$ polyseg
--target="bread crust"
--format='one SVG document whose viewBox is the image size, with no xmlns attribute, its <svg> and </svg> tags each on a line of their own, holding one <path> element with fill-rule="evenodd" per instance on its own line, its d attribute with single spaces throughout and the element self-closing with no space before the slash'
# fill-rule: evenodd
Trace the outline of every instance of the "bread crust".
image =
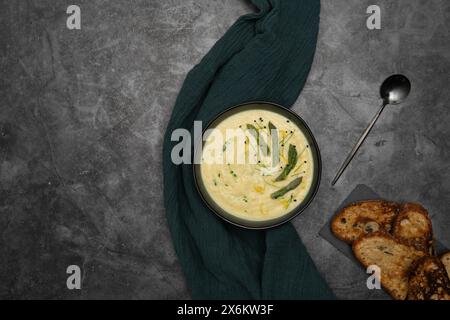
<svg viewBox="0 0 450 320">
<path fill-rule="evenodd" d="M 424 256 L 424 252 L 418 250 L 399 239 L 397 239 L 390 235 L 384 232 L 376 232 L 362 236 L 353 243 L 352 249 L 355 256 L 366 268 L 371 265 L 377 265 L 381 271 L 381 285 L 395 300 L 402 300 L 406 299 L 408 291 L 408 277 L 410 269 L 414 262 Z"/>
<path fill-rule="evenodd" d="M 390 232 L 395 218 L 398 213 L 399 207 L 398 203 L 381 200 L 368 200 L 364 201 L 356 202 L 345 207 L 333 217 L 331 224 L 331 229 L 334 235 L 341 240 L 351 244 L 361 236 L 370 233 L 380 231 Z"/>
<path fill-rule="evenodd" d="M 445 252 L 447 253 L 442 254 L 440 258 L 440 259 L 444 266 L 446 270 L 448 276 L 450 279 L 450 252 Z"/>
<path fill-rule="evenodd" d="M 450 282 L 442 262 L 436 257 L 426 256 L 415 262 L 410 273 L 408 283 L 408 293 L 407 300 L 450 300 Z"/>
<path fill-rule="evenodd" d="M 395 237 L 401 239 L 408 244 L 413 246 L 417 249 L 432 254 L 433 250 L 433 241 L 432 224 L 428 212 L 424 207 L 417 203 L 404 203 L 400 208 L 400 210 L 394 221 L 392 233 Z"/>
</svg>

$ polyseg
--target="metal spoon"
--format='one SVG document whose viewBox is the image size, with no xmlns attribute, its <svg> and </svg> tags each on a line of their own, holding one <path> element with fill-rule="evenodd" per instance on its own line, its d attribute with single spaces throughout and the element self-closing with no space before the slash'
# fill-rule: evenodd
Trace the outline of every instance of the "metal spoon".
<svg viewBox="0 0 450 320">
<path fill-rule="evenodd" d="M 401 103 L 408 95 L 410 91 L 411 87 L 410 81 L 403 75 L 397 74 L 389 77 L 384 81 L 380 88 L 380 95 L 383 100 L 382 104 L 380 108 L 368 126 L 365 130 L 355 146 L 345 160 L 332 182 L 332 186 L 336 183 L 346 168 L 353 158 L 360 147 L 371 130 L 383 111 L 386 105 L 395 105 Z"/>
</svg>

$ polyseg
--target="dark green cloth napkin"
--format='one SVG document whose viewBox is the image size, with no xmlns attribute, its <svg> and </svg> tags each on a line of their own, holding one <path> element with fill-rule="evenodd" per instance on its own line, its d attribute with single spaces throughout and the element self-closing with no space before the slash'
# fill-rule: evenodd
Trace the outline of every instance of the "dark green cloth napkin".
<svg viewBox="0 0 450 320">
<path fill-rule="evenodd" d="M 178 97 L 165 135 L 163 155 L 164 175 L 164 197 L 167 219 L 177 253 L 193 298 L 202 299 L 326 299 L 335 298 L 318 272 L 291 222 L 267 231 L 252 231 L 239 228 L 222 221 L 204 205 L 195 188 L 191 165 L 174 165 L 171 160 L 171 150 L 175 142 L 171 142 L 171 134 L 174 129 L 181 128 L 192 130 L 194 120 L 204 120 L 204 126 L 216 115 L 228 107 L 247 101 L 258 100 L 272 101 L 290 107 L 297 98 L 305 82 L 313 60 L 318 32 L 320 5 L 320 0 L 251 0 L 260 12 L 241 17 L 214 46 L 206 56 L 188 74 Z"/>
</svg>

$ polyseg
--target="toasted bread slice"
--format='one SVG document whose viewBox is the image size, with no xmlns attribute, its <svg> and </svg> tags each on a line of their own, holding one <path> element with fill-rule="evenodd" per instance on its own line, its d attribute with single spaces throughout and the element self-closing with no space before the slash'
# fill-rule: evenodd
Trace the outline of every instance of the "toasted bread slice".
<svg viewBox="0 0 450 320">
<path fill-rule="evenodd" d="M 423 251 L 418 250 L 413 247 L 406 244 L 388 234 L 380 232 L 364 235 L 354 242 L 353 247 L 353 252 L 357 258 L 366 268 L 371 265 L 375 265 L 379 267 L 381 271 L 381 284 L 385 289 L 394 299 L 403 300 L 407 297 L 408 289 L 408 271 L 413 263 L 425 255 Z"/>
<path fill-rule="evenodd" d="M 450 279 L 450 252 L 445 252 L 441 257 L 441 261 L 443 264 L 446 270 L 448 276 Z"/>
<path fill-rule="evenodd" d="M 346 242 L 351 243 L 357 239 L 362 235 L 378 231 L 383 231 L 390 232 L 394 219 L 398 212 L 399 205 L 393 202 L 389 202 L 381 200 L 369 200 L 352 204 L 341 210 L 333 219 L 331 225 L 332 232 L 340 239 Z"/>
<path fill-rule="evenodd" d="M 404 203 L 401 207 L 398 215 L 395 220 L 392 233 L 395 237 L 403 240 L 410 245 L 414 246 L 417 249 L 427 252 L 431 254 L 433 250 L 432 231 L 432 224 L 426 209 L 419 204 L 413 203 Z"/>
<path fill-rule="evenodd" d="M 408 291 L 407 300 L 450 300 L 450 282 L 444 267 L 440 260 L 436 257 L 426 256 L 415 263 L 414 268 L 410 275 L 408 285 Z"/>
</svg>

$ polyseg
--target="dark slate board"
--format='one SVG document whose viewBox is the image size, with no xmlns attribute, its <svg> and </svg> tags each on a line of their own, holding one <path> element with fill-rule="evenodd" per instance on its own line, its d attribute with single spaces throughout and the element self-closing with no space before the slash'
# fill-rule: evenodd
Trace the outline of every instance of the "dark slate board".
<svg viewBox="0 0 450 320">
<path fill-rule="evenodd" d="M 357 264 L 360 265 L 352 253 L 351 246 L 335 237 L 331 231 L 331 224 L 332 216 L 329 221 L 322 228 L 319 232 L 319 235 L 327 241 L 342 253 L 348 258 Z M 366 185 L 361 184 L 356 186 L 354 190 L 353 190 L 335 211 L 337 213 L 346 206 L 352 203 L 365 200 L 378 199 L 382 199 L 379 195 Z M 438 255 L 449 250 L 439 241 L 435 241 L 435 248 Z"/>
</svg>

